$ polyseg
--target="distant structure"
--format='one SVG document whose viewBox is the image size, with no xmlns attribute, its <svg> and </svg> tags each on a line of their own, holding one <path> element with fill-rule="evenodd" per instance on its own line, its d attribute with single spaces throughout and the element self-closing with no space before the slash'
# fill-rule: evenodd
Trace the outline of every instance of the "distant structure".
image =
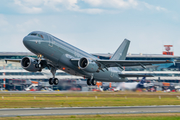
<svg viewBox="0 0 180 120">
<path fill-rule="evenodd" d="M 36 81 L 40 83 L 44 86 L 49 87 L 49 83 L 48 83 L 50 72 L 47 68 L 42 73 L 40 72 L 30 72 L 26 71 L 22 68 L 20 63 L 12 62 L 7 62 L 7 65 L 4 59 L 21 59 L 26 56 L 36 58 L 36 55 L 29 52 L 0 52 L 0 89 L 4 88 L 8 90 L 23 90 L 32 84 L 30 81 Z M 151 74 L 155 77 L 151 78 L 147 78 L 147 80 L 157 80 L 158 82 L 179 83 L 180 83 L 180 62 L 176 62 L 176 64 L 172 63 L 155 65 L 153 66 L 149 66 L 145 69 L 141 67 L 126 67 L 124 73 L 130 74 L 134 73 L 141 74 Z M 76 77 L 68 74 L 63 71 L 58 70 L 56 75 L 59 80 L 60 78 L 62 82 L 61 84 L 60 82 L 58 86 L 51 86 L 55 91 L 56 89 L 63 90 L 69 90 L 72 88 L 82 88 L 82 90 L 87 89 L 86 86 L 87 85 L 85 80 L 81 77 Z M 180 61 L 180 56 L 177 56 L 169 54 L 141 54 L 143 53 L 138 54 L 134 54 L 128 53 L 130 54 L 127 54 L 126 60 L 163 60 Z M 99 53 L 94 53 L 93 55 L 101 59 L 107 59 L 111 58 L 112 54 L 108 53 L 109 54 Z M 129 78 L 129 81 L 135 81 L 140 79 L 142 78 L 133 77 L 135 78 Z M 173 47 L 168 45 L 166 52 L 170 52 L 170 47 Z"/>
<path fill-rule="evenodd" d="M 174 52 L 169 50 L 171 50 L 171 47 L 173 47 L 173 45 L 164 45 L 166 51 L 163 51 L 163 55 L 174 55 Z"/>
</svg>

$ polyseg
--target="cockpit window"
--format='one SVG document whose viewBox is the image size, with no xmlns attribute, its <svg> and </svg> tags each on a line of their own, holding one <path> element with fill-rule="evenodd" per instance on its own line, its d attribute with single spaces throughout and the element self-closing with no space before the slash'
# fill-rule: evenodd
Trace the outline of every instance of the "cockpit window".
<svg viewBox="0 0 180 120">
<path fill-rule="evenodd" d="M 43 35 L 42 35 L 35 33 L 31 33 L 28 35 L 37 36 L 43 38 L 44 38 Z"/>
<path fill-rule="evenodd" d="M 43 36 L 39 34 L 37 35 L 42 38 L 43 38 Z"/>
<path fill-rule="evenodd" d="M 29 35 L 37 36 L 37 33 L 32 33 Z"/>
</svg>

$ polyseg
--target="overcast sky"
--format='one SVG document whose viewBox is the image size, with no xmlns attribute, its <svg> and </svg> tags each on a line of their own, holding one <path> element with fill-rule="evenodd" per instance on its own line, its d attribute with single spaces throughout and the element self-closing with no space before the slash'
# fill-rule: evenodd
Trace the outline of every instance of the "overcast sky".
<svg viewBox="0 0 180 120">
<path fill-rule="evenodd" d="M 22 40 L 24 36 L 33 31 L 45 31 L 89 53 L 114 53 L 118 47 L 125 38 L 131 40 L 131 44 L 128 52 L 131 53 L 160 54 L 161 54 L 164 49 L 163 44 L 170 44 L 175 45 L 173 49 L 176 55 L 180 55 L 180 1 L 178 0 L 109 0 L 0 0 L 0 52 L 25 52 L 29 51 L 23 46 Z"/>
</svg>

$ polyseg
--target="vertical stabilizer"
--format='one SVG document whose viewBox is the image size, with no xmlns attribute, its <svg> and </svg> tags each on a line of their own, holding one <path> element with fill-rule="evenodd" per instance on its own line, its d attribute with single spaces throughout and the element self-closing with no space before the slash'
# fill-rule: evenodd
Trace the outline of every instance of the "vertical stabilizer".
<svg viewBox="0 0 180 120">
<path fill-rule="evenodd" d="M 146 82 L 145 81 L 146 77 L 143 77 L 139 84 L 142 85 Z"/>
<path fill-rule="evenodd" d="M 129 47 L 130 41 L 126 39 L 124 39 L 124 41 L 122 43 L 116 51 L 111 58 L 111 60 L 125 60 L 126 58 L 127 52 Z"/>
</svg>

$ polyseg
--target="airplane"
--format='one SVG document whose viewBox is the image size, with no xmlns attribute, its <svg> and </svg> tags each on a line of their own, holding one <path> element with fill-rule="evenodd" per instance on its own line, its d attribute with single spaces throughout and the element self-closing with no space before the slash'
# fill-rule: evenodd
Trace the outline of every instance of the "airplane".
<svg viewBox="0 0 180 120">
<path fill-rule="evenodd" d="M 125 90 L 135 90 L 139 88 L 146 88 L 151 86 L 155 86 L 154 85 L 153 83 L 145 83 L 145 81 L 146 77 L 143 77 L 140 82 L 123 82 L 119 83 L 119 84 L 114 91 Z"/>
<path fill-rule="evenodd" d="M 123 74 L 124 67 L 133 66 L 140 66 L 145 69 L 147 64 L 148 65 L 166 63 L 173 63 L 170 61 L 157 61 L 129 60 L 125 60 L 129 46 L 130 42 L 129 40 L 125 39 L 113 55 L 109 60 L 102 60 L 88 53 L 83 51 L 76 47 L 48 33 L 40 31 L 33 31 L 23 38 L 23 43 L 26 48 L 30 51 L 37 55 L 37 58 L 27 57 L 25 57 L 21 59 L 5 59 L 6 63 L 8 62 L 6 61 L 16 62 L 20 62 L 23 69 L 24 69 L 30 72 L 41 72 L 43 68 L 48 68 L 52 74 L 54 76 L 53 77 L 49 79 L 49 84 L 52 85 L 56 85 L 60 82 L 59 81 L 55 76 L 57 68 L 58 69 L 62 70 L 72 75 L 81 76 L 87 79 L 87 85 L 96 85 L 97 80 L 98 81 L 109 82 L 119 82 L 128 81 L 127 77 L 152 77 L 152 75 L 127 74 Z"/>
</svg>

